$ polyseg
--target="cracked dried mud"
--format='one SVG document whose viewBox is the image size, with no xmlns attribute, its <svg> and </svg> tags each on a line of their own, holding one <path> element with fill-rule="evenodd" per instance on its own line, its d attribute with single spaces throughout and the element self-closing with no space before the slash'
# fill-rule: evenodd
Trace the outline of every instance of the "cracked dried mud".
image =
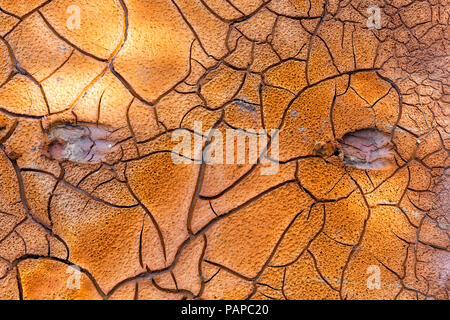
<svg viewBox="0 0 450 320">
<path fill-rule="evenodd" d="M 449 299 L 450 281 L 450 126 L 449 40 L 450 5 L 448 1 L 269 0 L 0 0 L 0 299 Z M 241 164 L 173 163 L 171 134 L 182 129 L 191 139 L 200 138 L 204 150 L 211 141 L 196 130 L 195 122 L 201 122 L 204 131 L 214 128 L 226 136 L 228 130 L 279 130 L 279 168 L 275 175 L 261 175 L 262 162 Z M 379 6 L 380 28 L 369 28 L 368 6 Z M 80 273 L 76 289 L 69 285 L 73 270 Z"/>
</svg>

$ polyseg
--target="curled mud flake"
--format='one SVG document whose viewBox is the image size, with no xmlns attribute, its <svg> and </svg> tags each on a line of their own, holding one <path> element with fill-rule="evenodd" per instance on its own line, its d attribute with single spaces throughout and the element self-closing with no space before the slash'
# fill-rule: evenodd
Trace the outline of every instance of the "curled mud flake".
<svg viewBox="0 0 450 320">
<path fill-rule="evenodd" d="M 325 142 L 317 141 L 315 144 L 314 149 L 314 153 L 317 155 L 324 156 L 322 157 L 338 156 L 340 155 L 339 146 L 337 142 L 331 141 Z M 306 128 L 302 128 L 305 129 L 306 132 Z"/>
<path fill-rule="evenodd" d="M 5 151 L 9 159 L 15 160 L 19 159 L 22 155 L 22 154 L 14 150 L 9 146 L 5 146 L 4 152 Z"/>
<path fill-rule="evenodd" d="M 55 127 L 50 130 L 47 135 L 48 140 L 41 147 L 42 154 L 48 158 L 60 161 L 65 160 L 80 162 L 102 162 L 114 147 L 114 143 L 108 140 L 109 131 L 104 128 L 87 125 L 79 125 L 63 124 Z"/>
<path fill-rule="evenodd" d="M 362 169 L 383 169 L 391 166 L 394 162 L 394 155 L 392 151 L 393 145 L 392 146 L 390 135 L 376 129 L 368 128 L 345 134 L 340 144 L 343 152 L 346 165 L 356 167 Z"/>
<path fill-rule="evenodd" d="M 235 99 L 234 102 L 240 109 L 246 111 L 255 112 L 256 108 L 259 105 L 253 104 L 245 100 L 241 99 Z"/>
</svg>

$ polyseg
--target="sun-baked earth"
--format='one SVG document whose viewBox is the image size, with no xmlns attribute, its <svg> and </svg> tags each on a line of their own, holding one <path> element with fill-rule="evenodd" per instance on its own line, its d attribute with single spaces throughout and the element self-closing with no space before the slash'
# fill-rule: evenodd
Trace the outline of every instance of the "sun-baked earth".
<svg viewBox="0 0 450 320">
<path fill-rule="evenodd" d="M 450 222 L 449 115 L 450 111 L 449 2 L 439 1 L 231 0 L 0 0 L 0 299 L 450 299 Z M 175 144 L 170 135 L 179 127 L 196 137 L 194 121 L 201 121 L 204 129 L 216 128 L 225 134 L 227 129 L 279 129 L 279 171 L 274 175 L 261 175 L 262 164 L 175 164 L 170 157 Z M 380 7 L 381 28 L 367 28 L 373 12 L 367 8 L 376 5 Z M 201 136 L 206 149 L 207 137 Z"/>
</svg>

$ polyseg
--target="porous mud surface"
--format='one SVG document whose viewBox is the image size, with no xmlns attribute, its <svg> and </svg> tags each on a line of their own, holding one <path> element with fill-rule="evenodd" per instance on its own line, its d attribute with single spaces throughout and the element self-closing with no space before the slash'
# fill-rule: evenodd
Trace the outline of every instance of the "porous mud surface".
<svg viewBox="0 0 450 320">
<path fill-rule="evenodd" d="M 221 0 L 32 0 L 22 1 L 0 0 L 0 299 L 449 299 L 450 258 L 449 83 L 449 1 Z M 274 175 L 261 175 L 262 161 L 255 164 L 173 163 L 171 134 L 180 128 L 207 144 L 207 137 L 196 131 L 195 122 L 201 122 L 203 131 L 214 128 L 226 135 L 227 129 L 259 130 L 279 129 L 279 171 Z M 380 7 L 380 28 L 368 28 L 368 6 Z"/>
</svg>

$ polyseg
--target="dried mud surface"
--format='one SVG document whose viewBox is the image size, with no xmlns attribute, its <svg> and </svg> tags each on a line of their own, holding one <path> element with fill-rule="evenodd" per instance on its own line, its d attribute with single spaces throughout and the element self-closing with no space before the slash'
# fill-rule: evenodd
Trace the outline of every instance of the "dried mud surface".
<svg viewBox="0 0 450 320">
<path fill-rule="evenodd" d="M 48 0 L 0 0 L 0 299 L 449 299 L 450 258 L 449 83 L 449 1 L 219 0 Z M 261 165 L 173 164 L 171 133 L 180 128 L 196 136 L 194 121 L 201 121 L 204 129 L 279 129 L 280 166 L 277 175 L 260 175 Z M 381 7 L 381 29 L 367 29 L 367 7 L 374 5 Z M 81 27 L 73 30 L 66 23 L 71 4 L 80 7 Z M 71 266 L 81 271 L 80 286 L 76 290 L 67 286 Z M 378 269 L 380 287 L 368 287 L 368 279 Z"/>
</svg>

